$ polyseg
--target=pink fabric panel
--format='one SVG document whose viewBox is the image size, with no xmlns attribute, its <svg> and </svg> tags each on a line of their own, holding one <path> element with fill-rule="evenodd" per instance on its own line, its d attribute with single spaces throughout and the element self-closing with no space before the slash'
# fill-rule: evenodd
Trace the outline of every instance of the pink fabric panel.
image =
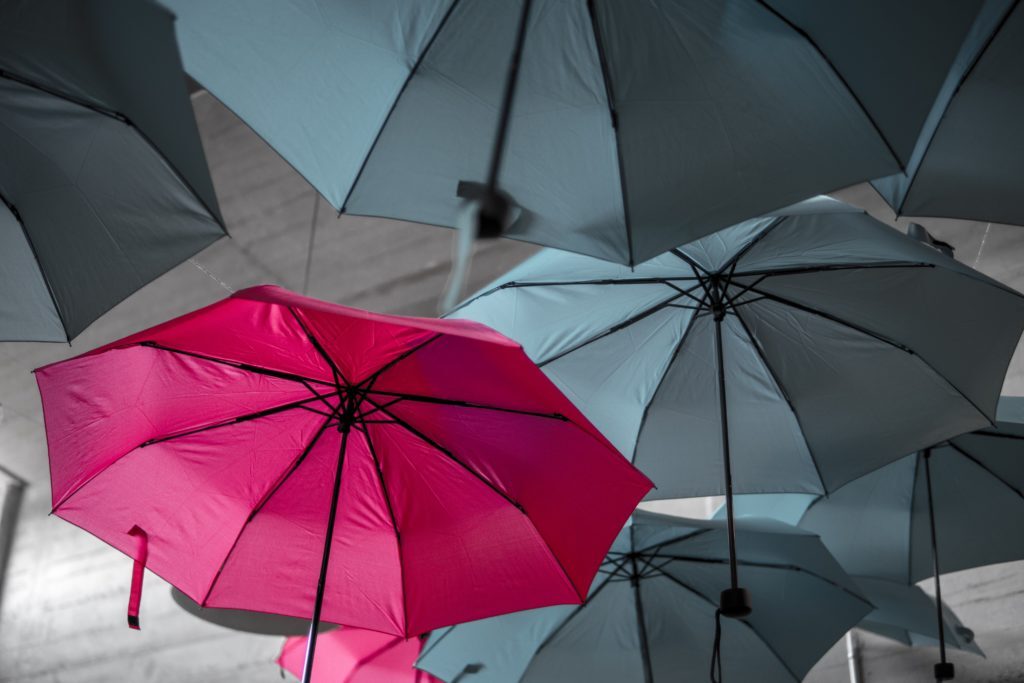
<svg viewBox="0 0 1024 683">
<path fill-rule="evenodd" d="M 415 635 L 443 626 L 545 605 L 579 602 L 578 595 L 528 517 L 459 465 L 397 425 L 370 424 L 367 430 L 380 460 L 400 531 L 406 601 L 407 635 Z"/>
<path fill-rule="evenodd" d="M 263 610 L 303 618 L 311 617 L 320 567 L 341 436 L 333 427 L 324 433 L 302 463 L 269 500 L 241 535 L 209 599 L 210 606 Z M 349 434 L 324 601 L 323 620 L 397 634 L 404 634 L 402 578 L 397 543 L 374 465 L 361 434 L 355 430 Z"/>
<path fill-rule="evenodd" d="M 533 524 L 561 562 L 581 595 L 586 595 L 593 577 L 621 526 L 650 488 L 650 482 L 614 450 L 606 449 L 588 433 L 565 421 L 482 409 L 404 401 L 387 409 L 393 414 L 413 425 L 505 492 L 524 507 Z"/>
<path fill-rule="evenodd" d="M 310 394 L 301 384 L 258 375 L 223 365 L 145 347 L 131 347 L 94 356 L 84 356 L 40 370 L 36 375 L 42 397 L 50 455 L 52 493 L 54 505 L 97 472 L 147 440 L 306 398 Z"/>
<path fill-rule="evenodd" d="M 419 679 L 413 665 L 422 648 L 422 642 L 418 637 L 406 640 L 393 636 L 356 628 L 342 628 L 318 636 L 313 668 L 313 679 L 337 683 L 441 683 L 422 671 Z M 283 668 L 297 678 L 301 677 L 307 641 L 307 637 L 294 637 L 286 640 L 277 662 Z"/>
<path fill-rule="evenodd" d="M 591 434 L 607 449 L 616 450 L 542 372 L 518 345 L 498 345 L 456 336 L 446 336 L 423 347 L 381 374 L 373 387 L 375 391 L 427 395 L 440 398 L 538 412 L 562 414 Z"/>
<path fill-rule="evenodd" d="M 293 411 L 147 446 L 129 452 L 76 492 L 56 511 L 59 516 L 89 531 L 134 559 L 137 545 L 128 532 L 136 525 L 148 532 L 148 567 L 200 603 L 250 512 L 303 449 L 325 418 L 303 411 Z"/>
<path fill-rule="evenodd" d="M 222 359 L 271 368 L 327 381 L 331 379 L 330 367 L 310 344 L 303 330 L 287 307 L 270 301 L 254 300 L 243 297 L 239 293 L 224 300 L 118 341 L 89 353 L 94 355 L 111 349 L 149 341 Z"/>
<path fill-rule="evenodd" d="M 435 332 L 368 317 L 329 315 L 315 310 L 301 309 L 300 315 L 337 365 L 347 381 L 353 384 L 357 384 L 391 361 L 433 337 L 438 336 Z"/>
</svg>

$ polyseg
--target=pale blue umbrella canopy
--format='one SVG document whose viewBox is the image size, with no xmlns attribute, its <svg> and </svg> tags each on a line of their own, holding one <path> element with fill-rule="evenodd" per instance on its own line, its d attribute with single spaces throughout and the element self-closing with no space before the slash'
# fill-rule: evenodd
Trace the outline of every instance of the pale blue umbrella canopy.
<svg viewBox="0 0 1024 683">
<path fill-rule="evenodd" d="M 631 269 L 572 254 L 546 250 L 468 300 L 451 315 L 480 321 L 515 339 L 614 444 L 657 484 L 650 499 L 723 494 L 722 440 L 715 341 L 716 327 L 709 294 L 717 280 L 726 311 L 721 326 L 730 447 L 735 491 L 746 493 L 799 492 L 821 495 L 916 450 L 991 423 L 1007 367 L 1024 326 L 1024 300 L 1019 293 L 838 201 L 820 198 L 720 232 Z"/>
<path fill-rule="evenodd" d="M 897 172 L 906 164 L 932 103 L 983 0 L 832 0 L 824 4 L 789 0 L 671 0 L 639 3 L 628 0 L 535 0 L 528 25 L 499 184 L 520 208 L 519 218 L 505 233 L 510 237 L 624 263 L 639 263 L 685 241 L 816 194 Z M 179 16 L 179 34 L 187 70 L 273 146 L 340 211 L 455 227 L 464 205 L 456 191 L 461 181 L 484 182 L 523 2 L 511 0 L 395 0 L 383 3 L 342 0 L 164 0 Z"/>
<path fill-rule="evenodd" d="M 1020 124 L 1024 117 L 1024 52 L 1019 48 L 1024 42 L 1024 6 L 1016 0 L 987 0 L 962 46 L 930 112 L 904 172 L 875 181 L 874 186 L 899 215 L 946 217 L 1024 225 L 1024 198 L 1020 180 L 1024 175 L 1024 132 Z"/>
<path fill-rule="evenodd" d="M 864 577 L 852 577 L 859 588 L 875 608 L 859 622 L 858 627 L 913 647 L 934 647 L 939 645 L 939 637 L 935 601 L 919 587 L 902 583 Z M 942 612 L 943 616 L 942 623 L 944 642 L 948 645 L 983 657 L 983 653 L 974 640 L 974 634 L 947 605 L 943 604 Z"/>
<path fill-rule="evenodd" d="M 1024 297 L 998 282 L 838 201 L 821 197 L 769 216 L 748 221 L 677 249 L 632 269 L 572 254 L 549 252 L 531 258 L 453 313 L 482 322 L 515 339 L 610 440 L 655 482 L 652 498 L 678 498 L 724 493 L 729 507 L 733 492 L 829 492 L 918 448 L 991 423 L 1006 369 L 1024 327 Z M 722 596 L 723 612 L 731 616 L 751 608 L 734 571 L 732 589 Z"/>
<path fill-rule="evenodd" d="M 174 35 L 174 17 L 152 1 L 112 2 L 101 0 L 0 0 L 0 293 L 0 340 L 67 341 L 128 295 L 225 234 L 195 122 Z"/>
<path fill-rule="evenodd" d="M 462 678 L 460 683 L 548 683 L 555 681 L 590 683 L 657 683 L 707 679 L 718 592 L 729 584 L 727 532 L 722 522 L 684 519 L 639 511 L 614 544 L 583 605 L 539 609 L 465 624 L 433 632 L 416 666 L 448 682 L 455 680 L 469 667 L 477 672 Z M 761 607 L 747 619 L 722 621 L 722 677 L 724 681 L 798 682 L 843 633 L 872 608 L 814 535 L 771 520 L 749 520 L 737 528 L 742 548 L 739 559 L 750 584 L 766 597 Z"/>
<path fill-rule="evenodd" d="M 778 517 L 820 535 L 824 543 L 851 575 L 907 585 L 935 575 L 937 599 L 941 600 L 941 585 L 938 574 L 1024 558 L 1024 538 L 1019 529 L 1019 521 L 1024 515 L 1024 398 L 1004 397 L 999 403 L 999 420 L 992 426 L 957 436 L 894 462 L 844 486 L 826 496 L 740 496 L 735 503 L 736 514 L 743 516 Z M 952 674 L 945 661 L 945 638 L 939 638 L 943 670 Z"/>
</svg>

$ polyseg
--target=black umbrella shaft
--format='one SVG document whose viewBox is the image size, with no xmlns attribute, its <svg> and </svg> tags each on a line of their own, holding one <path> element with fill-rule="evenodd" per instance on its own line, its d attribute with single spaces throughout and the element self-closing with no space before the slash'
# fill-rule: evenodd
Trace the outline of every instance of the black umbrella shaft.
<svg viewBox="0 0 1024 683">
<path fill-rule="evenodd" d="M 640 642 L 645 683 L 653 683 L 653 677 L 646 623 L 639 583 L 640 579 L 635 557 L 631 557 L 632 574 L 630 578 L 634 595 L 638 634 Z"/>
<path fill-rule="evenodd" d="M 487 178 L 487 196 L 493 197 L 496 191 L 498 178 L 505 147 L 512 106 L 518 81 L 519 71 L 525 39 L 532 0 L 523 0 L 520 18 L 512 54 L 510 59 L 501 108 L 492 151 L 490 166 Z"/>
<path fill-rule="evenodd" d="M 925 469 L 932 552 L 935 581 L 935 593 L 940 651 L 940 659 L 942 663 L 946 663 L 946 652 L 940 576 L 940 564 L 937 543 L 937 536 L 933 500 L 932 482 L 930 465 L 931 449 L 927 448 L 923 454 Z"/>
<path fill-rule="evenodd" d="M 339 500 L 343 466 L 350 426 L 346 419 L 342 425 L 342 436 L 333 487 L 331 503 L 325 536 L 324 547 L 312 618 L 310 624 L 306 651 L 304 663 L 302 683 L 311 683 L 315 650 L 319 627 L 327 573 L 334 532 L 337 508 Z"/>
<path fill-rule="evenodd" d="M 736 589 L 738 585 L 733 499 L 733 488 L 729 439 L 728 416 L 726 397 L 726 387 L 724 365 L 724 355 L 722 337 L 722 315 L 715 314 L 715 331 L 716 361 L 718 372 L 718 388 L 722 442 L 728 533 L 730 578 L 731 588 Z"/>
</svg>

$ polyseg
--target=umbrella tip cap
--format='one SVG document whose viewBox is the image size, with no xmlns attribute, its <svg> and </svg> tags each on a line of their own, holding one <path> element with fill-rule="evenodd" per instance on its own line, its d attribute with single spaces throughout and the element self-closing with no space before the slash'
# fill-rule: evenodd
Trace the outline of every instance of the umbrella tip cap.
<svg viewBox="0 0 1024 683">
<path fill-rule="evenodd" d="M 731 618 L 741 618 L 750 615 L 752 611 L 751 601 L 749 592 L 744 588 L 737 587 L 727 589 L 721 592 L 720 599 L 720 611 L 723 616 Z"/>
</svg>

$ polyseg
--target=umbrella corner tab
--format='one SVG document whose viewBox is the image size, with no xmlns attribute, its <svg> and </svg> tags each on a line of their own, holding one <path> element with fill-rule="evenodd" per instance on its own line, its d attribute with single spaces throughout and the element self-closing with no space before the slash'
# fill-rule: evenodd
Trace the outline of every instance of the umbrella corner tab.
<svg viewBox="0 0 1024 683">
<path fill-rule="evenodd" d="M 148 533 L 136 524 L 129 530 L 128 535 L 136 539 L 136 544 L 127 615 L 127 622 L 130 629 L 141 630 L 139 615 L 145 567 L 148 557 Z"/>
</svg>

